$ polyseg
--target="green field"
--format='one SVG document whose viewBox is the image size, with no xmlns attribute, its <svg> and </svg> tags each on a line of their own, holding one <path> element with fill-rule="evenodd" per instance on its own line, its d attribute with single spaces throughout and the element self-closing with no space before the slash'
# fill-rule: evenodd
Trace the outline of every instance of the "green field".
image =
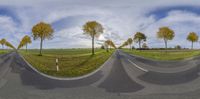
<svg viewBox="0 0 200 99">
<path fill-rule="evenodd" d="M 6 49 L 0 49 L 0 54 L 5 54 L 10 52 L 14 50 Z"/>
<path fill-rule="evenodd" d="M 128 53 L 131 54 L 141 56 L 145 58 L 147 58 L 157 60 L 179 60 L 189 58 L 200 55 L 200 50 L 167 50 L 169 51 L 161 50 L 135 50 L 123 49 L 123 51 Z"/>
<path fill-rule="evenodd" d="M 113 51 L 107 52 L 106 51 L 101 49 L 97 49 L 95 55 L 92 56 L 91 53 L 91 49 L 47 49 L 43 50 L 43 56 L 38 56 L 39 50 L 28 50 L 26 53 L 25 50 L 21 50 L 20 52 L 28 62 L 38 70 L 46 74 L 54 76 L 65 77 L 74 77 L 83 75 L 89 73 L 93 71 L 102 65 L 111 55 Z M 59 64 L 60 71 L 57 72 L 56 69 L 56 63 L 55 61 L 57 57 L 59 61 L 58 65 Z"/>
</svg>

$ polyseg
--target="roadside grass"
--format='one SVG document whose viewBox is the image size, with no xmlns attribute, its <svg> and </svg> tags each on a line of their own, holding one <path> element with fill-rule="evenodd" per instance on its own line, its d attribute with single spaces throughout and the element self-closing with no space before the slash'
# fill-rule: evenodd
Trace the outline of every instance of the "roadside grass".
<svg viewBox="0 0 200 99">
<path fill-rule="evenodd" d="M 5 54 L 10 52 L 14 50 L 6 49 L 0 49 L 0 54 Z"/>
<path fill-rule="evenodd" d="M 162 50 L 135 50 L 123 49 L 123 51 L 128 53 L 131 54 L 141 56 L 145 58 L 147 58 L 157 60 L 180 60 L 193 57 L 200 55 L 200 50 L 166 50 L 168 51 Z"/>
<path fill-rule="evenodd" d="M 63 77 L 75 77 L 84 75 L 89 73 L 93 71 L 102 65 L 111 55 L 114 50 L 110 51 L 112 52 L 107 52 L 104 50 L 100 49 L 96 49 L 96 51 L 95 55 L 92 56 L 91 53 L 91 49 L 47 49 L 43 50 L 43 56 L 38 56 L 38 54 L 39 50 L 29 50 L 26 52 L 25 50 L 21 50 L 20 52 L 28 62 L 38 70 L 46 74 L 54 76 Z M 58 59 L 59 71 L 56 71 L 56 63 L 55 61 L 57 57 Z"/>
</svg>

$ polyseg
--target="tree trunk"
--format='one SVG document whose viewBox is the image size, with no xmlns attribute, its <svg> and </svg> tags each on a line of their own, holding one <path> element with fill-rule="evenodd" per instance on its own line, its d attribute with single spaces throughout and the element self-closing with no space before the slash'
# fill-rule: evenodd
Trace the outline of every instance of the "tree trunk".
<svg viewBox="0 0 200 99">
<path fill-rule="evenodd" d="M 132 50 L 131 45 L 130 43 L 130 50 Z"/>
<path fill-rule="evenodd" d="M 193 40 L 192 42 L 191 49 L 193 49 Z"/>
<path fill-rule="evenodd" d="M 43 38 L 41 38 L 40 47 L 40 54 L 38 54 L 42 56 L 42 48 L 43 42 Z"/>
<path fill-rule="evenodd" d="M 94 34 L 92 37 L 92 55 L 94 55 Z"/>
<path fill-rule="evenodd" d="M 167 51 L 167 40 L 165 39 L 164 38 L 165 48 Z"/>
<path fill-rule="evenodd" d="M 141 41 L 139 39 L 139 49 L 141 49 Z"/>
<path fill-rule="evenodd" d="M 106 47 L 106 51 L 109 52 L 108 47 Z"/>
<path fill-rule="evenodd" d="M 27 51 L 27 43 L 26 45 L 26 53 Z"/>
</svg>

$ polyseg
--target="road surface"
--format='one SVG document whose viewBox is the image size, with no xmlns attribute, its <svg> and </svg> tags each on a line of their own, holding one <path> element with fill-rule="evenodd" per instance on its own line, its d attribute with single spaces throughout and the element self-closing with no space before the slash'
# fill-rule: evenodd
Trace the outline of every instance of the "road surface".
<svg viewBox="0 0 200 99">
<path fill-rule="evenodd" d="M 163 62 L 150 60 L 135 56 L 130 55 L 119 50 L 117 50 L 99 71 L 90 76 L 81 79 L 75 80 L 58 80 L 49 78 L 42 75 L 37 72 L 31 68 L 26 63 L 17 53 L 13 52 L 8 54 L 0 55 L 0 99 L 162 99 L 196 99 L 200 97 L 200 76 L 199 78 L 200 70 L 199 68 L 200 64 L 200 58 L 196 58 L 182 61 L 161 61 Z"/>
</svg>

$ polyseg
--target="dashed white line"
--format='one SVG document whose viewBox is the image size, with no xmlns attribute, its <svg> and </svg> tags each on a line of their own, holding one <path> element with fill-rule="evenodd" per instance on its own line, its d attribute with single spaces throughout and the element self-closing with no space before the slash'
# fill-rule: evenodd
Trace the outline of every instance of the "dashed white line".
<svg viewBox="0 0 200 99">
<path fill-rule="evenodd" d="M 128 59 L 129 62 L 137 68 L 145 72 L 148 72 L 148 70 L 141 67 L 136 64 L 130 60 Z"/>
</svg>

